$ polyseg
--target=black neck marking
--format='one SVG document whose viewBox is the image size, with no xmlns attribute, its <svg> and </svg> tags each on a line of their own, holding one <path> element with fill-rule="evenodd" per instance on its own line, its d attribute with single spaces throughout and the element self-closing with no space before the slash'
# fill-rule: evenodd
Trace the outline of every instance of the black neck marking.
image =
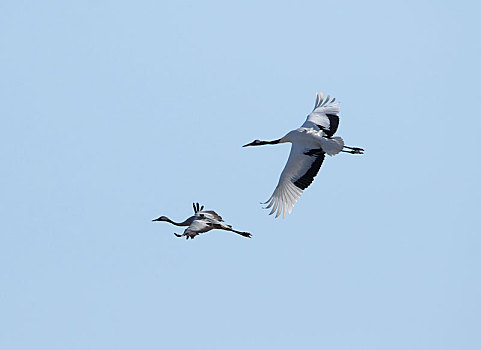
<svg viewBox="0 0 481 350">
<path fill-rule="evenodd" d="M 282 140 L 280 139 L 276 139 L 278 140 L 268 141 L 262 141 L 266 143 L 264 144 L 277 144 Z"/>
</svg>

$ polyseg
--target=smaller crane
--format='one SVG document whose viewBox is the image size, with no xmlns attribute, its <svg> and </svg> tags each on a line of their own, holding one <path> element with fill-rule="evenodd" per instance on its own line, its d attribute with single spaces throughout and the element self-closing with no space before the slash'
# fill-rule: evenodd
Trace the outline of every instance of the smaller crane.
<svg viewBox="0 0 481 350">
<path fill-rule="evenodd" d="M 185 230 L 183 234 L 174 233 L 175 236 L 180 237 L 184 237 L 193 239 L 196 236 L 214 229 L 219 229 L 233 232 L 248 238 L 252 237 L 251 233 L 234 230 L 231 225 L 224 224 L 222 217 L 212 210 L 203 210 L 205 206 L 200 206 L 199 203 L 193 203 L 194 215 L 186 219 L 185 221 L 177 223 L 165 216 L 162 216 L 151 221 L 165 221 L 177 226 L 188 226 Z"/>
</svg>

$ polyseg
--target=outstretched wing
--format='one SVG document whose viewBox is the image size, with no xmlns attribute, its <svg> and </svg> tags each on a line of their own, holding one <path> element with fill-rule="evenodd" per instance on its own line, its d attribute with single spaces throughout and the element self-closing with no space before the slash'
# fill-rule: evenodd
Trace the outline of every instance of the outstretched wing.
<svg viewBox="0 0 481 350">
<path fill-rule="evenodd" d="M 292 145 L 289 157 L 285 167 L 281 175 L 277 186 L 272 195 L 266 203 L 266 209 L 272 207 L 270 215 L 276 212 L 276 219 L 282 213 L 284 218 L 287 212 L 290 214 L 294 205 L 302 194 L 303 190 L 309 186 L 319 171 L 325 157 L 325 152 L 321 149 L 310 149 L 295 143 Z"/>
<path fill-rule="evenodd" d="M 329 94 L 325 100 L 324 100 L 322 91 L 320 94 L 316 94 L 316 100 L 314 108 L 312 112 L 308 116 L 302 127 L 309 128 L 313 128 L 316 130 L 323 130 L 327 137 L 332 137 L 338 129 L 339 123 L 339 119 L 340 107 L 338 103 L 334 103 L 335 99 L 334 97 L 331 101 Z"/>
</svg>

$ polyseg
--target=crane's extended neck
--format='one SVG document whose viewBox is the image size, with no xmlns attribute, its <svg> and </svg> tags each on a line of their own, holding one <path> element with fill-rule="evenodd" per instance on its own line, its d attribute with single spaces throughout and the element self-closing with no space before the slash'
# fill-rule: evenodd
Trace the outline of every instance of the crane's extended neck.
<svg viewBox="0 0 481 350">
<path fill-rule="evenodd" d="M 169 219 L 169 222 L 177 226 L 189 226 L 190 224 L 189 220 L 188 219 L 182 222 L 178 223 L 173 221 Z"/>
<path fill-rule="evenodd" d="M 189 218 L 182 222 L 176 222 L 167 217 L 163 216 L 153 220 L 154 221 L 165 221 L 177 226 L 189 226 L 191 222 L 190 218 Z"/>
<path fill-rule="evenodd" d="M 269 141 L 255 140 L 252 142 L 248 144 L 242 146 L 242 147 L 253 146 L 257 146 L 271 144 L 277 144 L 283 142 L 282 139 L 276 139 L 278 140 Z"/>
</svg>

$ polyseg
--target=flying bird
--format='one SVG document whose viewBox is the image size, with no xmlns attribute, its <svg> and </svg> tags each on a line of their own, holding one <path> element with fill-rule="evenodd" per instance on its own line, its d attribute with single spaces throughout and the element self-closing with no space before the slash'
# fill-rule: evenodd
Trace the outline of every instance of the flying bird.
<svg viewBox="0 0 481 350">
<path fill-rule="evenodd" d="M 199 203 L 193 203 L 194 215 L 188 218 L 184 221 L 178 223 L 165 216 L 162 216 L 151 221 L 165 221 L 177 226 L 188 226 L 185 230 L 183 234 L 174 233 L 175 236 L 180 237 L 184 237 L 193 239 L 198 235 L 214 229 L 220 229 L 236 233 L 245 237 L 251 238 L 251 234 L 247 232 L 243 232 L 234 230 L 231 225 L 224 224 L 222 217 L 212 210 L 203 210 L 205 206 L 200 206 Z"/>
<path fill-rule="evenodd" d="M 270 215 L 276 212 L 276 218 L 282 213 L 285 218 L 286 212 L 290 214 L 294 205 L 300 197 L 303 192 L 312 182 L 318 173 L 326 154 L 333 156 L 341 152 L 356 154 L 364 154 L 364 148 L 345 146 L 342 138 L 338 136 L 333 136 L 338 129 L 340 108 L 338 103 L 335 103 L 335 97 L 331 100 L 329 94 L 324 101 L 322 92 L 317 94 L 314 108 L 300 128 L 291 131 L 281 138 L 273 141 L 266 141 L 256 140 L 242 147 L 284 143 L 288 142 L 292 143 L 290 154 L 285 167 L 281 174 L 278 184 L 272 195 L 265 204 L 267 209 L 272 207 Z"/>
</svg>

